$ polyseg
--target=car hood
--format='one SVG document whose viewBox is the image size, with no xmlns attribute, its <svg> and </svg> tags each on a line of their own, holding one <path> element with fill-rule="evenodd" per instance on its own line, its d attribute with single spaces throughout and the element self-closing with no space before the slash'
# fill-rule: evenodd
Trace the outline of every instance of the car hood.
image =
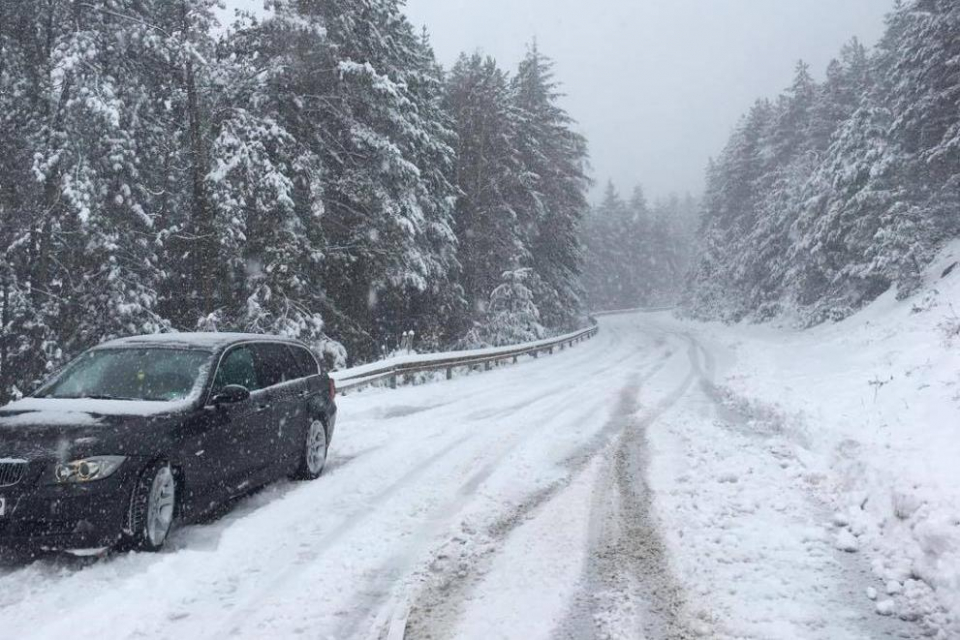
<svg viewBox="0 0 960 640">
<path fill-rule="evenodd" d="M 89 455 L 135 455 L 156 450 L 158 440 L 165 435 L 164 425 L 181 420 L 190 405 L 162 402 L 133 402 L 108 400 L 28 398 L 0 408 L 0 457 L 22 457 L 28 459 L 72 459 Z"/>
</svg>

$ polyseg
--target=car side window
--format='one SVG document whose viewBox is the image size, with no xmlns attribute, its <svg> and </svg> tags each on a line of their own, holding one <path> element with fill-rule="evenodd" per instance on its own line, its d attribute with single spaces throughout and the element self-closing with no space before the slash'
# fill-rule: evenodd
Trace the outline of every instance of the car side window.
<svg viewBox="0 0 960 640">
<path fill-rule="evenodd" d="M 253 346 L 257 358 L 259 378 L 263 388 L 271 387 L 298 378 L 295 364 L 285 345 L 280 343 L 264 343 Z"/>
<path fill-rule="evenodd" d="M 319 369 L 316 359 L 313 356 L 307 349 L 295 346 L 290 346 L 290 350 L 297 365 L 297 369 L 299 376 L 304 378 L 318 375 Z"/>
<path fill-rule="evenodd" d="M 252 392 L 262 388 L 259 378 L 253 351 L 249 346 L 239 346 L 230 350 L 222 359 L 215 378 L 214 387 L 214 395 L 227 386 L 234 385 L 243 386 Z"/>
</svg>

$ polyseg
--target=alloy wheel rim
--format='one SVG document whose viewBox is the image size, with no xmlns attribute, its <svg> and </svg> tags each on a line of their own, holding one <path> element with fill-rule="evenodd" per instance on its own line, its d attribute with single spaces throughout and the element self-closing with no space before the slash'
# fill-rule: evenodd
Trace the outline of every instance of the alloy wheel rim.
<svg viewBox="0 0 960 640">
<path fill-rule="evenodd" d="M 309 469 L 312 474 L 318 474 L 323 468 L 325 461 L 327 452 L 326 435 L 323 425 L 320 421 L 314 421 L 310 427 L 307 444 L 307 464 Z"/>
<path fill-rule="evenodd" d="M 157 472 L 152 482 L 147 511 L 147 533 L 150 543 L 157 546 L 163 543 L 170 530 L 173 521 L 175 502 L 175 482 L 170 467 L 164 467 Z"/>
</svg>

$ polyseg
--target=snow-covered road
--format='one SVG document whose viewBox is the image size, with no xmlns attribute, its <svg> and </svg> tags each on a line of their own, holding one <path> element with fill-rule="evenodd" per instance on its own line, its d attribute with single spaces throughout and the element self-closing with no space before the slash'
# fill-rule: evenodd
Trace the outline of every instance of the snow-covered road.
<svg viewBox="0 0 960 640">
<path fill-rule="evenodd" d="M 630 638 L 850 638 L 913 637 L 919 629 L 894 617 L 879 617 L 862 589 L 871 580 L 866 555 L 841 552 L 830 535 L 831 513 L 817 498 L 816 475 L 806 473 L 784 434 L 764 431 L 756 406 L 729 401 L 717 385 L 718 370 L 731 367 L 733 353 L 662 313 L 606 317 L 598 338 L 553 356 L 447 382 L 351 395 L 340 400 L 341 417 L 328 472 L 314 484 L 279 484 L 246 499 L 218 521 L 179 529 L 165 553 L 120 555 L 96 562 L 49 558 L 28 562 L 7 559 L 0 567 L 0 634 L 6 638 L 108 638 Z"/>
</svg>

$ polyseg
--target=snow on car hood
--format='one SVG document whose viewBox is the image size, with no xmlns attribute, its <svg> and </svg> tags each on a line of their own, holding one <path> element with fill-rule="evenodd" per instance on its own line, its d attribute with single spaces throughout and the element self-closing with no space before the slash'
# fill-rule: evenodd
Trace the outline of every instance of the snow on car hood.
<svg viewBox="0 0 960 640">
<path fill-rule="evenodd" d="M 30 425 L 40 423 L 51 425 L 97 425 L 101 416 L 130 416 L 147 417 L 177 412 L 189 408 L 191 402 L 137 401 L 86 399 L 27 398 L 7 405 L 0 410 L 0 426 Z"/>
<path fill-rule="evenodd" d="M 156 451 L 167 432 L 166 425 L 179 423 L 179 414 L 193 405 L 188 401 L 170 402 L 28 398 L 0 408 L 0 454 L 32 460 L 54 459 L 63 460 L 90 455 L 140 455 Z"/>
</svg>

